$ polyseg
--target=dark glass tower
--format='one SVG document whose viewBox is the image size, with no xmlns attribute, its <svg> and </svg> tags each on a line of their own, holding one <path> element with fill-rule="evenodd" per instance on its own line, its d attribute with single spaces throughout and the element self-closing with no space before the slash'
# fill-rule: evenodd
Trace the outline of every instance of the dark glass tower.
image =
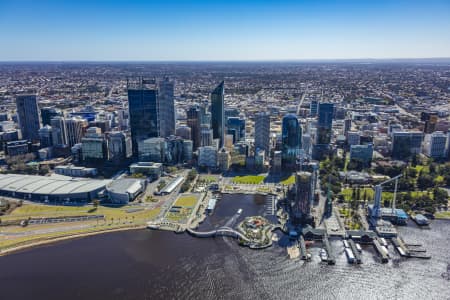
<svg viewBox="0 0 450 300">
<path fill-rule="evenodd" d="M 53 107 L 45 107 L 41 109 L 42 126 L 51 125 L 51 119 L 55 117 L 60 115 L 60 113 Z"/>
<path fill-rule="evenodd" d="M 201 119 L 201 110 L 199 106 L 198 105 L 194 105 L 189 108 L 188 108 L 186 112 L 187 118 L 187 124 L 191 129 L 191 135 L 193 143 L 193 148 L 194 150 L 201 146 L 200 142 L 201 140 L 201 133 L 200 129 Z"/>
<path fill-rule="evenodd" d="M 245 139 L 245 119 L 244 119 L 237 117 L 229 117 L 227 120 L 227 134 L 232 135 L 233 137 L 233 143 L 237 143 L 239 141 L 244 141 Z"/>
<path fill-rule="evenodd" d="M 224 111 L 224 82 L 222 81 L 214 90 L 211 94 L 211 123 L 213 131 L 213 139 L 219 139 L 219 148 L 223 147 L 225 130 L 224 126 L 225 124 Z"/>
<path fill-rule="evenodd" d="M 292 170 L 295 169 L 296 161 L 298 155 L 299 155 L 301 147 L 301 139 L 302 131 L 297 118 L 296 114 L 288 114 L 283 117 L 282 124 L 282 165 L 288 169 Z"/>
<path fill-rule="evenodd" d="M 313 148 L 313 159 L 322 160 L 328 153 L 329 146 L 331 141 L 332 129 L 332 122 L 334 110 L 334 103 L 320 103 L 318 107 L 318 118 L 317 127 L 316 142 Z"/>
<path fill-rule="evenodd" d="M 40 128 L 40 112 L 38 106 L 36 95 L 32 94 L 33 95 L 17 95 L 16 100 L 17 114 L 22 135 L 22 139 L 32 141 L 39 141 L 39 136 L 38 132 Z"/>
<path fill-rule="evenodd" d="M 134 82 L 128 82 L 128 95 L 129 115 L 129 119 L 132 141 L 133 153 L 137 158 L 138 154 L 138 143 L 143 140 L 153 137 L 159 137 L 159 131 L 158 96 L 158 90 L 154 80 L 146 80 L 142 78 Z"/>
</svg>

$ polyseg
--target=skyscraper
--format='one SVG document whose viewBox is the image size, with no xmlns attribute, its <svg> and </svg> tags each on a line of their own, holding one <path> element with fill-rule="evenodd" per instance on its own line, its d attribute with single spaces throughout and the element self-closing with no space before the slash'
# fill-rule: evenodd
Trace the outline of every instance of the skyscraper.
<svg viewBox="0 0 450 300">
<path fill-rule="evenodd" d="M 332 130 L 332 122 L 334 110 L 334 103 L 319 103 L 318 110 L 318 117 L 316 139 L 315 144 L 312 153 L 313 159 L 319 160 L 323 159 L 328 152 L 331 140 Z"/>
<path fill-rule="evenodd" d="M 81 143 L 81 141 L 86 130 L 88 126 L 88 121 L 80 117 L 73 117 L 64 120 L 67 137 L 67 144 L 71 147 L 72 147 L 76 144 Z"/>
<path fill-rule="evenodd" d="M 16 98 L 16 103 L 18 120 L 22 135 L 22 139 L 33 141 L 39 141 L 39 136 L 38 132 L 40 128 L 40 114 L 37 101 L 36 95 L 18 95 Z"/>
<path fill-rule="evenodd" d="M 282 165 L 288 169 L 292 170 L 295 169 L 297 156 L 299 155 L 301 147 L 301 137 L 302 131 L 296 115 L 294 114 L 288 114 L 283 117 L 282 124 Z"/>
<path fill-rule="evenodd" d="M 154 80 L 147 80 L 139 77 L 139 80 L 132 82 L 128 82 L 127 86 L 128 90 L 129 122 L 131 131 L 133 154 L 137 157 L 139 152 L 138 147 L 139 142 L 146 139 L 159 136 L 158 91 Z"/>
<path fill-rule="evenodd" d="M 227 120 L 227 134 L 229 134 L 233 136 L 233 143 L 235 143 L 239 141 L 244 141 L 245 139 L 245 119 L 238 117 L 229 117 Z"/>
<path fill-rule="evenodd" d="M 175 134 L 175 117 L 174 94 L 174 82 L 170 81 L 168 77 L 159 82 L 159 109 L 160 131 L 160 137 L 167 137 Z"/>
<path fill-rule="evenodd" d="M 255 123 L 255 148 L 264 150 L 266 155 L 268 155 L 270 151 L 270 113 L 268 112 L 261 112 L 256 114 Z"/>
<path fill-rule="evenodd" d="M 45 108 L 41 108 L 41 114 L 42 122 L 42 126 L 49 125 L 51 125 L 51 120 L 52 118 L 60 115 L 60 112 L 58 111 L 53 107 L 43 107 Z"/>
<path fill-rule="evenodd" d="M 219 147 L 222 148 L 224 141 L 225 131 L 224 124 L 225 126 L 224 109 L 224 82 L 222 81 L 214 90 L 211 94 L 211 120 L 213 132 L 213 138 L 219 140 Z"/>
<path fill-rule="evenodd" d="M 53 138 L 52 137 L 53 145 L 66 145 L 67 143 L 67 134 L 66 125 L 63 117 L 59 116 L 58 116 L 51 118 L 50 124 L 52 128 L 52 132 Z"/>
<path fill-rule="evenodd" d="M 201 111 L 198 105 L 194 105 L 189 108 L 188 108 L 186 112 L 187 118 L 187 125 L 190 127 L 191 131 L 191 135 L 193 143 L 193 146 L 194 150 L 201 146 L 201 134 L 200 129 L 201 115 Z"/>
<path fill-rule="evenodd" d="M 119 132 L 113 132 L 109 133 L 108 140 L 108 144 L 109 158 L 110 160 L 120 162 L 131 157 L 132 153 L 132 147 L 131 138 L 123 132 L 117 131 Z"/>
<path fill-rule="evenodd" d="M 313 197 L 314 192 L 313 177 L 310 172 L 296 172 L 295 195 L 295 200 L 293 206 L 294 220 L 304 224 L 308 223 L 308 224 L 312 223 L 311 220 L 311 208 Z"/>
</svg>

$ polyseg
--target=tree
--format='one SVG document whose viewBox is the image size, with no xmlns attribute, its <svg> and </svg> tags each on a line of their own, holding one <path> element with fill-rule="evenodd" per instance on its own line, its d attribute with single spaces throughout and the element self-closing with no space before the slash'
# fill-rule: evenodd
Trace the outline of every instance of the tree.
<svg viewBox="0 0 450 300">
<path fill-rule="evenodd" d="M 94 199 L 92 202 L 93 205 L 95 210 L 97 209 L 100 203 L 101 202 L 97 199 Z"/>
<path fill-rule="evenodd" d="M 418 178 L 417 181 L 417 185 L 419 189 L 424 190 L 433 187 L 433 178 L 429 175 L 422 173 L 424 172 L 419 172 L 421 173 Z"/>
</svg>

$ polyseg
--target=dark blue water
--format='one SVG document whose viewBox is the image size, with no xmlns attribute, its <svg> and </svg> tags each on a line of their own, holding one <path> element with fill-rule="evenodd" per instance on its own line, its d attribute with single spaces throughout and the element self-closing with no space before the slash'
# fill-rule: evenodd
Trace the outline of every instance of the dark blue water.
<svg viewBox="0 0 450 300">
<path fill-rule="evenodd" d="M 390 249 L 395 259 L 387 264 L 381 264 L 369 245 L 363 250 L 363 265 L 348 265 L 340 241 L 332 241 L 337 258 L 335 267 L 321 264 L 317 255 L 320 245 L 312 247 L 313 260 L 307 263 L 288 259 L 284 248 L 276 245 L 266 250 L 254 250 L 238 246 L 235 240 L 223 237 L 202 239 L 183 234 L 159 231 L 142 230 L 112 233 L 78 239 L 35 248 L 0 258 L 0 299 L 192 299 L 450 299 L 450 282 L 441 277 L 450 261 L 450 222 L 434 220 L 431 230 L 422 230 L 413 225 L 398 228 L 406 241 L 423 243 L 433 258 L 429 260 L 405 259 L 399 257 Z M 260 211 L 264 207 L 260 200 L 255 201 L 252 196 L 240 196 L 224 197 L 215 214 L 201 226 L 217 226 L 227 222 L 239 208 L 243 208 L 243 217 Z"/>
</svg>

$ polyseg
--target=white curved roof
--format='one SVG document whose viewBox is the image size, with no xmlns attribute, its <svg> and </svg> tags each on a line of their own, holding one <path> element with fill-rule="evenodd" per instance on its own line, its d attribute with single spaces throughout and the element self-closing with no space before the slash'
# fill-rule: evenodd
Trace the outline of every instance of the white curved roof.
<svg viewBox="0 0 450 300">
<path fill-rule="evenodd" d="M 35 194 L 52 195 L 87 193 L 103 188 L 112 181 L 110 180 L 102 180 L 66 177 L 52 177 L 14 174 L 0 174 L 0 190 L 3 191 L 25 193 Z"/>
</svg>

